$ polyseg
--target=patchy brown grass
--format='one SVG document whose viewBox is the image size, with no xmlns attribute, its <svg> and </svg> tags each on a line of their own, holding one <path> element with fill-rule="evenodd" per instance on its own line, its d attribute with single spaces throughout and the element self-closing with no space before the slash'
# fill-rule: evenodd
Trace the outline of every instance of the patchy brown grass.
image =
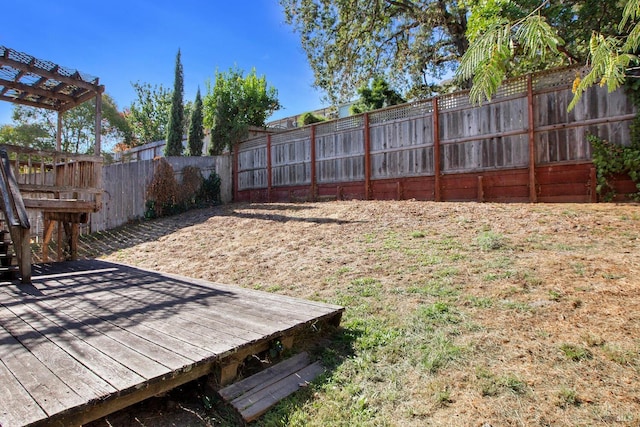
<svg viewBox="0 0 640 427">
<path fill-rule="evenodd" d="M 259 423 L 271 425 L 506 425 L 639 425 L 640 416 L 640 206 L 604 204 L 495 204 L 415 202 L 348 201 L 299 204 L 236 204 L 197 211 L 133 226 L 84 240 L 86 253 L 137 266 L 282 294 L 346 305 L 342 331 L 313 351 L 332 371 L 310 388 L 273 409 Z M 201 425 L 226 423 L 206 412 Z"/>
</svg>

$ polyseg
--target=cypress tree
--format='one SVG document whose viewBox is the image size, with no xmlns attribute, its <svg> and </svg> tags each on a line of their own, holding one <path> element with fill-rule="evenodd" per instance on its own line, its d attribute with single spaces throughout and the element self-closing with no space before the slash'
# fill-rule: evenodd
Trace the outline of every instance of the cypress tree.
<svg viewBox="0 0 640 427">
<path fill-rule="evenodd" d="M 169 120 L 167 129 L 166 144 L 164 152 L 165 156 L 178 156 L 182 155 L 183 148 L 182 144 L 183 134 L 184 112 L 183 99 L 183 68 L 180 60 L 181 54 L 179 48 L 176 58 L 174 86 Z"/>
<path fill-rule="evenodd" d="M 191 116 L 188 132 L 188 139 L 187 139 L 189 155 L 192 156 L 201 156 L 202 152 L 204 135 L 203 122 L 203 106 L 200 91 L 200 89 L 198 88 Z"/>
</svg>

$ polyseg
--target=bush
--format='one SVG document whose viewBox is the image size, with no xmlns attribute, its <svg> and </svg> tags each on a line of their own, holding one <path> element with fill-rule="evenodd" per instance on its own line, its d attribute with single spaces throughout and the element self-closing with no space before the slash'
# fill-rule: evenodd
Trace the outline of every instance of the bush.
<svg viewBox="0 0 640 427">
<path fill-rule="evenodd" d="M 220 203 L 221 201 L 220 190 L 221 184 L 221 180 L 219 176 L 216 172 L 211 172 L 210 176 L 206 179 L 203 180 L 200 189 L 198 198 L 201 203 L 207 204 Z"/>
<path fill-rule="evenodd" d="M 304 113 L 298 117 L 298 124 L 300 127 L 308 125 L 315 123 L 322 122 L 328 120 L 324 117 L 315 115 L 311 112 L 306 112 Z"/>
<path fill-rule="evenodd" d="M 182 184 L 180 190 L 180 203 L 185 205 L 185 209 L 188 209 L 193 206 L 197 205 L 199 192 L 204 180 L 200 169 L 193 166 L 188 166 L 183 169 L 183 175 Z"/>
<path fill-rule="evenodd" d="M 626 146 L 615 144 L 592 135 L 588 135 L 588 139 L 592 147 L 592 156 L 593 162 L 596 168 L 596 192 L 606 201 L 610 201 L 614 199 L 615 195 L 615 191 L 608 178 L 619 174 L 628 175 L 635 184 L 638 191 L 627 196 L 636 200 L 640 200 L 640 139 L 633 139 L 630 146 Z"/>
<path fill-rule="evenodd" d="M 147 189 L 147 198 L 145 218 L 153 218 L 165 215 L 167 211 L 173 211 L 173 207 L 178 203 L 178 184 L 175 178 L 174 171 L 172 167 L 165 158 L 160 158 L 153 161 L 158 162 L 156 168 L 153 178 Z"/>
<path fill-rule="evenodd" d="M 182 185 L 176 181 L 173 168 L 164 158 L 160 158 L 152 181 L 147 189 L 147 198 L 145 214 L 145 218 L 149 219 L 181 213 L 193 208 L 205 206 L 220 202 L 220 177 L 214 172 L 205 180 L 198 168 L 192 166 L 184 167 Z"/>
</svg>

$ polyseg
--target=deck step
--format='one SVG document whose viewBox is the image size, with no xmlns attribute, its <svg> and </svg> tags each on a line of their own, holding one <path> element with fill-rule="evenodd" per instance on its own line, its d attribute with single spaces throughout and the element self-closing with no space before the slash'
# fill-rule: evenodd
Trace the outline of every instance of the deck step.
<svg viewBox="0 0 640 427">
<path fill-rule="evenodd" d="M 224 401 L 232 405 L 241 415 L 246 422 L 250 422 L 258 418 L 270 408 L 302 387 L 304 387 L 311 381 L 324 372 L 324 367 L 318 362 L 310 363 L 308 353 L 304 352 L 296 355 L 252 376 L 224 388 L 219 391 Z"/>
</svg>

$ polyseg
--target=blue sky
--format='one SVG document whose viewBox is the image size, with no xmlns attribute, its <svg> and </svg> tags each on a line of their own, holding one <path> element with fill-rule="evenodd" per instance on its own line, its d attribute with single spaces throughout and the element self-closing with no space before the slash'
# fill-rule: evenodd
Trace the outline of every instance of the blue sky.
<svg viewBox="0 0 640 427">
<path fill-rule="evenodd" d="M 181 0 L 115 0 L 109 1 L 38 0 L 25 2 L 10 2 L 5 5 L 0 33 L 0 44 L 42 59 L 98 77 L 120 109 L 130 106 L 135 96 L 131 83 L 139 81 L 172 88 L 176 53 L 180 47 L 184 72 L 185 100 L 193 100 L 199 85 L 204 96 L 207 79 L 213 79 L 216 69 L 224 71 L 235 65 L 247 72 L 254 67 L 259 75 L 265 75 L 268 82 L 278 90 L 279 99 L 284 108 L 273 115 L 271 119 L 286 117 L 322 107 L 321 93 L 312 88 L 313 76 L 298 37 L 284 21 L 284 14 L 277 0 L 225 1 Z M 0 100 L 0 124 L 11 123 L 12 104 Z"/>
</svg>

